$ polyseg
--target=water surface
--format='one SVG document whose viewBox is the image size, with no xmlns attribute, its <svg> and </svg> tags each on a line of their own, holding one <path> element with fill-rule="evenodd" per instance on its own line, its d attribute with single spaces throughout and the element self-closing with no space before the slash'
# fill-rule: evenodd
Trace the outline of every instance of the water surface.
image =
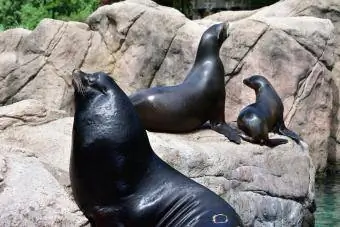
<svg viewBox="0 0 340 227">
<path fill-rule="evenodd" d="M 340 227 L 340 162 L 336 166 L 336 170 L 333 174 L 329 174 L 324 178 L 316 180 L 315 198 L 317 209 L 315 213 L 315 227 Z"/>
</svg>

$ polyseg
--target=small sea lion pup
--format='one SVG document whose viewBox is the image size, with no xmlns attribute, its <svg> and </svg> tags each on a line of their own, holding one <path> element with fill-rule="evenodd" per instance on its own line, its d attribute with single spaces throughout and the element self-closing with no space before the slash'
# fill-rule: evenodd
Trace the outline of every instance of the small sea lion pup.
<svg viewBox="0 0 340 227">
<path fill-rule="evenodd" d="M 195 61 L 193 66 L 183 83 L 175 86 L 160 86 L 142 90 L 131 95 L 130 98 L 140 117 L 145 128 L 150 131 L 177 133 L 181 133 L 190 132 L 200 128 L 205 123 L 209 121 L 210 128 L 224 135 L 231 141 L 236 143 L 240 143 L 240 137 L 235 130 L 225 123 L 224 106 L 225 108 L 225 87 L 224 68 L 221 60 L 219 56 L 219 51 L 223 42 L 227 37 L 228 24 L 224 23 L 211 25 L 204 33 L 201 38 L 198 48 Z"/>
<path fill-rule="evenodd" d="M 92 226 L 107 227 L 173 227 L 192 226 L 199 227 L 242 226 L 239 216 L 229 204 L 211 191 L 183 175 L 158 158 L 151 147 L 146 133 L 132 104 L 127 96 L 107 74 L 100 72 L 92 74 L 86 74 L 78 70 L 73 73 L 73 85 L 75 89 L 75 112 L 73 128 L 73 140 L 70 164 L 70 175 L 72 191 L 76 202 L 90 222 Z"/>
<path fill-rule="evenodd" d="M 273 140 L 269 140 L 268 133 L 272 132 L 287 136 L 299 143 L 301 139 L 296 133 L 286 128 L 283 118 L 284 107 L 280 98 L 271 84 L 265 77 L 258 75 L 254 75 L 242 81 L 247 86 L 255 90 L 256 96 L 256 102 L 245 107 L 240 113 L 237 119 L 237 126 L 247 135 L 241 135 L 243 139 L 252 142 L 273 146 L 288 142 L 286 140 L 282 141 L 276 139 L 277 143 L 276 145 Z"/>
</svg>

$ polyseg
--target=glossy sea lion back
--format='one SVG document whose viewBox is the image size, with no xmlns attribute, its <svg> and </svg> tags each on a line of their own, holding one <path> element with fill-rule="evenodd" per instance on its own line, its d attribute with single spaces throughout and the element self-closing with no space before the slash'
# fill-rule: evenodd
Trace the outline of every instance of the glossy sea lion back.
<svg viewBox="0 0 340 227">
<path fill-rule="evenodd" d="M 203 227 L 242 226 L 239 216 L 229 204 L 208 189 L 181 174 L 156 156 L 151 147 L 148 138 L 130 101 L 124 93 L 107 74 L 99 73 L 89 74 L 77 72 L 74 80 L 76 107 L 75 118 L 73 130 L 73 147 L 71 155 L 70 170 L 71 184 L 75 201 L 93 226 L 115 227 L 122 226 L 127 227 L 182 226 Z"/>
<path fill-rule="evenodd" d="M 222 44 L 227 37 L 228 23 L 219 23 L 211 26 L 205 31 L 201 37 L 198 47 L 194 64 L 183 82 L 183 83 L 173 86 L 162 86 L 145 89 L 138 91 L 130 96 L 130 98 L 137 111 L 144 126 L 147 130 L 160 132 L 177 133 L 191 132 L 201 127 L 207 121 L 212 129 L 224 135 L 231 141 L 236 143 L 240 143 L 240 138 L 235 130 L 226 124 L 224 115 L 225 107 L 225 88 L 224 69 L 223 64 L 219 56 L 219 52 Z"/>
<path fill-rule="evenodd" d="M 269 81 L 264 77 L 260 75 L 254 75 L 243 80 L 243 83 L 254 90 L 256 95 L 256 102 L 247 106 L 243 109 L 241 111 L 237 119 L 237 126 L 251 138 L 244 137 L 245 140 L 252 141 L 252 140 L 257 143 L 264 143 L 270 146 L 278 145 L 288 142 L 285 140 L 277 140 L 276 144 L 269 140 L 268 135 L 269 132 L 273 132 L 288 136 L 299 143 L 300 137 L 295 133 L 287 129 L 284 123 L 283 117 L 284 107 L 281 99 Z"/>
</svg>

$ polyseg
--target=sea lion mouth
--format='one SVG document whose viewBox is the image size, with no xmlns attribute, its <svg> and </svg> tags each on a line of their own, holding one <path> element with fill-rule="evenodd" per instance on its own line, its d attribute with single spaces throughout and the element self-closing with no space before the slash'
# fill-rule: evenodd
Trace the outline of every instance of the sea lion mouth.
<svg viewBox="0 0 340 227">
<path fill-rule="evenodd" d="M 72 84 L 76 92 L 83 94 L 85 93 L 85 91 L 84 76 L 87 74 L 78 69 L 74 69 L 72 73 Z"/>
</svg>

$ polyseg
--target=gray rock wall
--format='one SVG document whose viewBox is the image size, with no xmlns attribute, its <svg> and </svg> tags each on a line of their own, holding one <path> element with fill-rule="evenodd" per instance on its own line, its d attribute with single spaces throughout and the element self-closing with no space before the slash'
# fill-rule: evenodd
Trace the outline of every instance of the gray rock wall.
<svg viewBox="0 0 340 227">
<path fill-rule="evenodd" d="M 273 83 L 284 103 L 286 124 L 292 129 L 300 133 L 310 147 L 311 154 L 317 170 L 322 172 L 325 168 L 328 160 L 337 160 L 338 100 L 337 77 L 332 75 L 331 70 L 334 64 L 334 44 L 338 42 L 334 27 L 330 20 L 311 17 L 294 17 L 300 15 L 310 15 L 314 13 L 318 16 L 327 9 L 330 13 L 326 15 L 334 20 L 337 8 L 339 4 L 330 2 L 321 4 L 317 1 L 283 1 L 256 11 L 240 12 L 224 12 L 211 16 L 204 20 L 190 21 L 175 9 L 160 6 L 150 1 L 135 1 L 131 0 L 101 7 L 88 18 L 88 24 L 50 20 L 43 20 L 35 30 L 14 29 L 0 33 L 0 95 L 0 104 L 5 105 L 31 98 L 43 101 L 48 106 L 72 113 L 72 91 L 70 77 L 71 72 L 76 66 L 89 71 L 103 70 L 110 73 L 127 93 L 150 86 L 176 84 L 181 82 L 192 65 L 200 37 L 206 28 L 217 21 L 230 21 L 230 35 L 223 45 L 220 54 L 225 67 L 227 83 L 226 116 L 228 121 L 235 121 L 240 110 L 255 99 L 252 89 L 243 86 L 242 79 L 253 74 L 263 74 Z"/>
<path fill-rule="evenodd" d="M 197 132 L 183 135 L 156 133 L 148 132 L 151 145 L 157 154 L 164 160 L 179 171 L 215 192 L 231 204 L 240 215 L 246 226 L 298 226 L 313 221 L 314 180 L 315 172 L 308 150 L 308 146 L 304 143 L 300 146 L 290 140 L 288 144 L 282 145 L 272 149 L 265 146 L 261 146 L 245 143 L 238 145 L 231 143 L 224 137 L 217 133 L 210 130 L 202 130 Z M 34 100 L 26 100 L 0 108 L 0 125 L 4 129 L 0 136 L 0 226 L 78 226 L 86 221 L 72 200 L 68 173 L 73 117 L 62 117 L 60 111 L 46 108 L 42 102 Z"/>
<path fill-rule="evenodd" d="M 255 100 L 255 93 L 242 84 L 242 79 L 256 73 L 265 75 L 273 84 L 284 102 L 286 124 L 292 129 L 300 133 L 307 143 L 299 147 L 293 142 L 271 149 L 243 142 L 239 145 L 232 144 L 220 135 L 210 130 L 205 130 L 185 135 L 149 133 L 151 144 L 158 155 L 184 174 L 215 191 L 234 206 L 247 226 L 298 226 L 312 221 L 315 168 L 322 172 L 330 158 L 337 159 L 338 104 L 337 73 L 338 52 L 334 55 L 335 46 L 338 42 L 338 29 L 337 19 L 339 4 L 335 1 L 308 1 L 286 0 L 256 11 L 238 12 L 223 12 L 202 20 L 190 21 L 176 10 L 160 6 L 150 1 L 129 0 L 100 8 L 88 18 L 88 24 L 44 19 L 35 30 L 13 29 L 0 33 L 0 154 L 0 225 L 49 226 L 77 226 L 85 222 L 73 202 L 69 193 L 68 164 L 70 149 L 72 118 L 73 109 L 72 100 L 71 72 L 76 66 L 86 71 L 106 71 L 112 75 L 125 92 L 130 93 L 138 89 L 158 85 L 173 85 L 181 82 L 192 65 L 200 37 L 206 28 L 218 21 L 230 21 L 229 37 L 223 44 L 220 54 L 226 73 L 226 119 L 234 122 L 240 110 Z M 29 191 L 25 194 L 20 194 L 24 188 Z M 310 17 L 314 15 L 329 19 Z"/>
</svg>

